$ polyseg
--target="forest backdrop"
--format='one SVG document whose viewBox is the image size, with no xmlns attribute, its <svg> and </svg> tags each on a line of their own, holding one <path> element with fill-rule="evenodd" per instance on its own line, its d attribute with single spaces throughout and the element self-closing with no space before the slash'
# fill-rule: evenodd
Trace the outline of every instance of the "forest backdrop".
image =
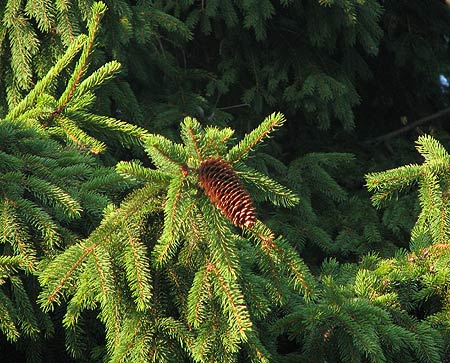
<svg viewBox="0 0 450 363">
<path fill-rule="evenodd" d="M 4 0 L 0 6 L 0 361 L 9 362 L 448 362 L 450 354 L 450 204 L 449 200 L 450 170 L 449 99 L 450 59 L 450 7 L 444 0 L 135 0 Z"/>
</svg>

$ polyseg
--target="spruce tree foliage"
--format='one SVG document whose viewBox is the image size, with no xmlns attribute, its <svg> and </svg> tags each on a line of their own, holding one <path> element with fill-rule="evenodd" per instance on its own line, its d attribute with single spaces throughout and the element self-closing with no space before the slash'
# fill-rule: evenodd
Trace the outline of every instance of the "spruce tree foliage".
<svg viewBox="0 0 450 363">
<path fill-rule="evenodd" d="M 359 264 L 343 264 L 334 259 L 328 259 L 322 265 L 319 277 L 320 284 L 314 300 L 309 302 L 302 301 L 288 314 L 277 321 L 272 328 L 279 334 L 289 334 L 296 342 L 299 351 L 284 355 L 285 361 L 319 362 L 444 362 L 449 353 L 448 316 L 449 307 L 448 280 L 449 269 L 448 226 L 448 172 L 450 165 L 450 156 L 441 144 L 432 137 L 425 134 L 417 140 L 417 149 L 424 159 L 423 164 L 410 164 L 386 171 L 367 174 L 367 187 L 373 193 L 372 202 L 377 207 L 398 203 L 400 195 L 418 188 L 417 195 L 420 209 L 412 231 L 409 251 L 400 249 L 392 258 L 383 259 L 372 253 L 364 257 Z"/>
<path fill-rule="evenodd" d="M 445 351 L 448 347 L 447 323 L 442 321 L 442 315 L 423 317 L 413 309 L 421 305 L 411 287 L 416 285 L 420 272 L 413 273 L 405 254 L 399 254 L 396 259 L 382 260 L 372 253 L 363 258 L 360 264 L 340 264 L 334 259 L 329 259 L 323 263 L 319 277 L 321 284 L 317 300 L 308 304 L 298 304 L 292 312 L 275 323 L 272 328 L 279 333 L 288 333 L 291 338 L 296 340 L 298 351 L 287 354 L 279 361 L 296 362 L 423 362 L 444 362 Z"/>
<path fill-rule="evenodd" d="M 177 362 L 191 360 L 201 362 L 218 361 L 237 361 L 240 356 L 255 362 L 271 362 L 270 345 L 266 346 L 260 339 L 260 323 L 278 306 L 284 306 L 293 292 L 298 290 L 307 300 L 312 295 L 315 281 L 293 247 L 282 236 L 277 237 L 259 220 L 250 226 L 237 229 L 220 212 L 199 187 L 198 168 L 204 160 L 213 157 L 228 162 L 245 183 L 250 183 L 264 192 L 268 200 L 276 205 L 290 207 L 299 202 L 297 196 L 288 189 L 244 164 L 244 160 L 259 143 L 285 122 L 282 114 L 272 114 L 234 146 L 227 147 L 234 131 L 229 128 L 203 127 L 197 120 L 187 117 L 180 126 L 183 144 L 175 143 L 160 135 L 152 134 L 145 139 L 145 149 L 157 169 L 150 169 L 135 161 L 118 163 L 117 170 L 123 175 L 140 182 L 142 186 L 127 197 L 118 208 L 109 207 L 100 226 L 86 239 L 73 245 L 49 263 L 39 277 L 43 288 L 39 300 L 44 311 L 49 311 L 64 300 L 69 301 L 63 321 L 68 333 L 81 334 L 78 324 L 86 310 L 97 309 L 106 331 L 106 352 L 108 361 L 122 361 Z M 162 213 L 164 220 L 160 232 L 150 240 L 145 232 L 148 215 Z M 75 357 L 83 354 L 77 337 L 70 337 L 68 348 Z"/>
<path fill-rule="evenodd" d="M 191 1 L 108 0 L 108 12 L 100 2 L 67 0 L 6 0 L 0 10 L 0 172 L 3 230 L 1 249 L 0 334 L 29 355 L 29 360 L 48 359 L 49 344 L 43 338 L 64 335 L 68 352 L 76 361 L 250 361 L 377 361 L 442 362 L 448 355 L 447 260 L 445 212 L 446 174 L 431 161 L 405 171 L 414 180 L 403 182 L 402 170 L 368 176 L 379 203 L 383 194 L 396 196 L 378 214 L 356 180 L 364 173 L 355 166 L 373 152 L 371 171 L 405 163 L 406 152 L 381 148 L 361 149 L 358 141 L 392 129 L 402 115 L 405 122 L 448 106 L 447 94 L 437 78 L 448 73 L 449 6 L 443 1 L 408 1 L 382 2 L 373 0 L 289 1 Z M 251 228 L 235 228 L 210 202 L 195 177 L 201 161 L 186 132 L 179 137 L 179 119 L 192 114 L 209 127 L 199 127 L 196 140 L 203 140 L 201 160 L 220 157 L 230 163 L 254 201 L 259 221 Z M 283 137 L 242 161 L 222 144 L 235 131 L 238 137 L 250 130 L 270 108 L 289 113 Z M 117 169 L 137 189 L 121 202 L 125 183 L 115 172 L 98 164 L 97 152 L 108 165 L 138 156 L 133 146 L 143 142 L 156 169 L 146 160 L 118 164 Z M 174 153 L 173 165 L 154 150 L 159 144 Z M 315 291 L 306 302 L 301 271 Z M 397 193 L 418 184 L 420 204 L 413 194 Z M 298 250 L 318 278 L 311 278 L 297 254 Z M 426 148 L 445 155 L 440 147 L 421 139 Z M 410 250 L 397 250 L 407 246 L 410 232 L 415 224 Z M 384 259 L 371 253 L 359 262 L 360 256 L 375 249 Z M 65 312 L 62 330 L 57 321 L 61 310 Z M 147 128 L 151 133 L 123 122 L 119 118 Z M 295 338 L 287 347 L 293 354 L 285 354 L 287 336 Z M 265 176 L 273 175 L 291 190 Z M 355 124 L 364 126 L 348 134 Z M 168 216 L 170 207 L 178 213 Z M 386 153 L 386 164 L 379 163 Z"/>
<path fill-rule="evenodd" d="M 411 241 L 414 245 L 418 244 L 423 247 L 433 244 L 439 244 L 446 243 L 448 230 L 447 204 L 446 199 L 448 187 L 446 183 L 447 173 L 450 157 L 442 145 L 431 136 L 425 135 L 419 138 L 417 142 L 417 149 L 424 159 L 422 165 L 412 164 L 380 173 L 375 173 L 367 175 L 367 185 L 369 190 L 373 192 L 372 201 L 374 205 L 380 206 L 397 197 L 399 193 L 418 185 L 418 196 L 421 208 L 417 221 L 411 232 Z"/>
<path fill-rule="evenodd" d="M 0 169 L 1 241 L 0 250 L 1 270 L 0 303 L 1 317 L 0 330 L 9 342 L 15 342 L 25 351 L 29 361 L 39 361 L 45 348 L 44 340 L 54 334 L 54 327 L 49 315 L 42 312 L 36 303 L 39 287 L 37 280 L 44 259 L 50 259 L 63 249 L 86 235 L 99 224 L 104 208 L 109 204 L 114 193 L 122 192 L 128 184 L 112 169 L 102 166 L 92 155 L 104 150 L 106 145 L 85 131 L 105 130 L 127 144 L 145 136 L 145 131 L 133 125 L 105 116 L 93 113 L 92 106 L 95 99 L 94 90 L 110 78 L 119 70 L 120 64 L 113 61 L 88 74 L 87 67 L 100 19 L 106 8 L 103 3 L 93 3 L 88 23 L 88 35 L 81 34 L 69 44 L 66 50 L 44 76 L 38 80 L 24 97 L 16 97 L 9 107 L 4 108 L 0 120 Z M 68 77 L 63 77 L 70 64 L 74 64 L 72 74 Z M 63 89 L 56 86 L 63 84 Z"/>
<path fill-rule="evenodd" d="M 0 120 L 0 169 L 1 237 L 1 263 L 2 286 L 0 291 L 2 316 L 1 331 L 9 341 L 28 340 L 35 353 L 29 352 L 34 359 L 38 357 L 44 338 L 53 334 L 54 328 L 48 316 L 41 311 L 35 303 L 38 287 L 35 277 L 39 272 L 39 264 L 43 257 L 55 255 L 59 249 L 77 240 L 79 236 L 87 233 L 101 220 L 101 211 L 111 200 L 99 189 L 111 183 L 116 184 L 115 190 L 123 189 L 125 184 L 113 169 L 103 168 L 90 156 L 62 146 L 45 135 L 16 121 Z M 81 218 L 85 219 L 82 225 L 78 222 Z"/>
<path fill-rule="evenodd" d="M 257 112 L 280 105 L 292 112 L 300 111 L 303 117 L 321 128 L 329 128 L 332 120 L 338 119 L 344 128 L 351 129 L 354 125 L 353 107 L 360 102 L 356 82 L 371 75 L 365 56 L 377 53 L 382 32 L 378 22 L 382 10 L 378 1 L 307 1 L 303 2 L 287 1 L 238 1 L 226 0 L 201 3 L 192 1 L 182 2 L 162 2 L 165 10 L 186 18 L 186 22 L 196 27 L 198 42 L 192 43 L 192 54 L 201 54 L 201 59 L 193 59 L 205 68 L 213 70 L 213 78 L 206 86 L 208 96 L 215 98 L 215 107 L 244 103 Z"/>
<path fill-rule="evenodd" d="M 314 1 L 301 2 L 268 0 L 236 2 L 231 0 L 185 1 L 147 1 L 109 0 L 97 56 L 91 61 L 96 67 L 114 58 L 120 61 L 125 69 L 122 76 L 99 91 L 100 100 L 96 104 L 103 114 L 120 117 L 173 137 L 180 118 L 186 115 L 194 115 L 203 120 L 219 124 L 231 120 L 230 112 L 235 106 L 248 107 L 258 115 L 280 107 L 294 114 L 299 113 L 315 127 L 328 128 L 335 119 L 347 130 L 354 127 L 354 107 L 360 103 L 359 84 L 370 78 L 371 72 L 368 59 L 376 54 L 382 33 L 379 21 L 383 10 L 376 0 Z M 32 87 L 36 79 L 42 77 L 73 39 L 85 31 L 85 23 L 89 18 L 92 1 L 33 1 L 7 0 L 2 15 L 0 38 L 3 88 L 9 90 L 2 95 L 2 104 L 11 104 Z M 248 117 L 243 117 L 242 122 L 248 123 Z"/>
<path fill-rule="evenodd" d="M 259 153 L 249 161 L 250 165 L 259 171 L 272 174 L 296 193 L 302 202 L 288 210 L 286 209 L 275 210 L 266 202 L 267 198 L 264 193 L 250 186 L 253 197 L 260 209 L 264 210 L 267 225 L 277 233 L 282 234 L 291 241 L 310 265 L 318 267 L 326 257 L 338 257 L 341 262 L 356 262 L 364 255 L 371 251 L 377 251 L 382 256 L 391 256 L 398 247 L 404 247 L 414 221 L 414 213 L 411 213 L 415 205 L 412 197 L 403 198 L 399 205 L 389 205 L 382 215 L 372 206 L 367 192 L 351 190 L 348 182 L 358 181 L 363 175 L 362 169 L 358 166 L 354 155 L 349 153 L 315 152 L 308 153 L 296 158 L 286 165 L 282 160 L 282 156 L 276 148 L 270 148 Z"/>
<path fill-rule="evenodd" d="M 95 56 L 90 59 L 88 64 L 79 65 L 83 73 L 89 67 L 100 67 L 106 63 L 110 66 L 105 70 L 105 77 L 117 71 L 117 63 L 107 63 L 116 60 L 123 65 L 122 75 L 97 91 L 98 99 L 94 105 L 102 114 L 125 119 L 141 125 L 144 121 L 144 105 L 149 101 L 141 92 L 141 84 L 150 90 L 158 89 L 155 99 L 151 99 L 152 107 L 151 114 L 163 116 L 164 112 L 175 114 L 179 120 L 180 112 L 194 112 L 195 106 L 201 98 L 198 94 L 194 94 L 189 83 L 199 77 L 194 71 L 188 72 L 177 63 L 172 53 L 172 49 L 164 49 L 173 45 L 176 53 L 192 36 L 191 30 L 183 21 L 156 7 L 152 1 L 144 0 L 136 2 L 125 0 L 109 0 L 107 4 L 109 9 L 105 16 Z M 55 0 L 6 0 L 5 6 L 0 7 L 0 104 L 3 109 L 15 105 L 34 85 L 37 80 L 43 77 L 76 38 L 88 31 L 93 1 Z M 190 106 L 177 105 L 179 99 L 190 99 Z M 160 86 L 163 81 L 167 89 L 161 91 Z M 66 74 L 72 74 L 73 68 L 68 67 Z M 141 95 L 140 100 L 139 104 L 136 95 Z M 116 143 L 114 137 L 111 142 Z"/>
<path fill-rule="evenodd" d="M 128 142 L 145 135 L 145 131 L 135 126 L 107 116 L 103 116 L 92 112 L 95 100 L 94 90 L 114 76 L 120 70 L 120 63 L 113 61 L 106 63 L 87 76 L 87 69 L 102 16 L 106 10 L 105 3 L 95 2 L 92 6 L 87 26 L 87 35 L 81 34 L 72 41 L 63 55 L 61 55 L 45 75 L 38 81 L 30 92 L 24 97 L 17 95 L 9 103 L 9 112 L 5 112 L 4 119 L 14 119 L 29 123 L 33 126 L 46 129 L 48 133 L 83 150 L 87 150 L 96 154 L 104 151 L 106 146 L 103 142 L 95 138 L 91 134 L 104 133 L 114 129 L 134 137 L 124 138 Z M 55 79 L 70 63 L 80 51 L 79 57 L 67 82 L 62 89 L 55 88 Z M 116 137 L 120 137 L 119 133 Z"/>
</svg>

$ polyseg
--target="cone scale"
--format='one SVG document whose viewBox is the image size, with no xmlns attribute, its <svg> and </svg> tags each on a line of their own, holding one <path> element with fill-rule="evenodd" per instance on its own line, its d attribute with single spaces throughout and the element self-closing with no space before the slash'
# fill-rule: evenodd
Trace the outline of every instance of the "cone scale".
<svg viewBox="0 0 450 363">
<path fill-rule="evenodd" d="M 224 216 L 232 222 L 236 226 L 249 228 L 255 223 L 256 219 L 255 209 L 251 199 L 240 179 L 228 162 L 218 158 L 211 158 L 202 162 L 198 170 L 198 178 L 200 186 L 204 189 L 205 193 L 209 198 L 211 202 L 219 208 Z"/>
</svg>

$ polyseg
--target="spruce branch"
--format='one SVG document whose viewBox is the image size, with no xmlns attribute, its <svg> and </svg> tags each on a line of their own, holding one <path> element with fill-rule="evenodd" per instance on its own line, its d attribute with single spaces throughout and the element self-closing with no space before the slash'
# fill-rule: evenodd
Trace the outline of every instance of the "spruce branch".
<svg viewBox="0 0 450 363">
<path fill-rule="evenodd" d="M 234 360 L 243 345 L 254 360 L 266 361 L 270 355 L 258 338 L 258 319 L 267 315 L 273 304 L 286 304 L 287 295 L 298 289 L 308 298 L 312 289 L 308 270 L 294 249 L 284 240 L 276 237 L 263 223 L 237 223 L 227 214 L 223 215 L 216 207 L 217 203 L 199 192 L 199 186 L 204 190 L 216 188 L 211 194 L 219 198 L 231 198 L 230 182 L 222 182 L 232 174 L 235 190 L 238 180 L 232 165 L 222 159 L 228 153 L 226 142 L 233 134 L 233 130 L 210 127 L 203 128 L 197 120 L 187 118 L 181 126 L 183 144 L 175 143 L 160 135 L 149 134 L 145 138 L 145 149 L 156 169 L 146 168 L 139 162 L 121 162 L 115 167 L 124 177 L 139 181 L 142 186 L 127 196 L 118 208 L 111 206 L 105 210 L 102 222 L 86 239 L 73 245 L 47 265 L 41 275 L 42 292 L 39 301 L 44 309 L 50 309 L 64 297 L 69 299 L 65 323 L 67 327 L 77 328 L 83 310 L 96 305 L 100 310 L 99 319 L 105 324 L 108 355 L 119 362 L 137 358 L 169 361 L 170 353 L 174 348 L 198 361 L 204 361 L 214 356 L 218 345 L 224 350 L 216 358 L 222 361 Z M 269 199 L 286 206 L 294 204 L 296 197 L 291 191 L 261 174 L 242 165 L 242 169 L 250 172 L 253 184 L 267 194 L 274 194 Z M 164 221 L 156 243 L 144 239 L 146 220 L 150 214 L 156 219 L 163 209 Z M 246 139 L 252 145 L 266 136 L 281 120 L 268 118 L 258 130 Z M 258 251 L 247 238 L 236 233 L 233 223 L 254 237 L 259 245 L 259 253 L 245 254 L 249 251 Z M 218 174 L 200 169 L 206 164 L 219 167 L 223 190 L 218 190 Z M 170 305 L 167 309 L 167 295 L 160 286 L 169 281 L 174 287 Z M 238 197 L 250 201 L 248 194 L 238 193 Z M 235 207 L 229 203 L 230 208 L 243 208 L 237 199 Z M 146 316 L 138 322 L 135 317 L 142 313 Z M 88 291 L 89 283 L 95 292 Z M 218 157 L 211 162 L 210 155 Z M 148 251 L 154 268 L 149 262 Z M 269 286 L 274 284 L 276 292 Z"/>
<path fill-rule="evenodd" d="M 271 355 L 268 351 L 264 346 L 260 340 L 256 335 L 252 333 L 253 334 L 248 334 L 248 342 L 251 353 L 252 358 L 252 362 L 265 363 L 269 363 L 273 360 L 271 360 Z"/>
<path fill-rule="evenodd" d="M 187 320 L 189 324 L 198 329 L 206 318 L 207 312 L 207 306 L 206 308 L 207 300 L 211 293 L 211 284 L 209 275 L 210 271 L 208 270 L 206 266 L 202 266 L 196 273 L 190 290 L 188 295 L 187 304 Z"/>
<path fill-rule="evenodd" d="M 261 142 L 264 138 L 269 137 L 272 132 L 277 128 L 282 126 L 285 121 L 284 115 L 280 113 L 273 113 L 264 120 L 258 127 L 248 134 L 244 136 L 243 140 L 241 141 L 229 151 L 225 158 L 229 162 L 233 163 L 241 159 L 246 157 L 251 150 L 255 148 L 257 144 Z"/>
<path fill-rule="evenodd" d="M 17 118 L 32 106 L 40 95 L 45 92 L 51 83 L 71 61 L 76 55 L 86 41 L 86 35 L 80 35 L 71 43 L 62 57 L 60 57 L 56 63 L 41 80 L 38 81 L 34 87 L 23 100 L 20 101 L 15 107 L 11 109 L 5 117 L 5 119 L 12 120 Z"/>
<path fill-rule="evenodd" d="M 117 289 L 114 270 L 112 264 L 112 258 L 106 247 L 106 246 L 101 245 L 93 247 L 87 263 L 92 263 L 97 274 L 97 277 L 95 283 L 100 294 L 99 300 L 102 308 L 100 314 L 100 318 L 105 325 L 107 340 L 107 347 L 109 351 L 113 351 L 119 344 L 120 328 L 123 319 L 120 310 L 119 295 L 117 293 Z"/>
<path fill-rule="evenodd" d="M 167 195 L 167 200 L 164 207 L 165 217 L 165 221 L 163 231 L 159 240 L 153 252 L 155 263 L 160 265 L 168 261 L 175 253 L 184 231 L 188 218 L 188 214 L 191 208 L 192 204 L 183 189 L 185 181 L 184 175 L 181 175 L 181 179 L 173 178 L 168 188 Z"/>
<path fill-rule="evenodd" d="M 432 163 L 433 167 L 436 168 L 440 165 L 439 172 L 443 171 L 447 168 L 450 163 L 450 156 L 443 146 L 439 142 L 429 135 L 421 135 L 416 142 L 416 148 L 419 152 L 425 159 L 425 163 L 429 164 Z"/>
<path fill-rule="evenodd" d="M 57 224 L 45 210 L 32 201 L 25 199 L 22 198 L 14 200 L 14 203 L 17 209 L 24 220 L 28 222 L 29 225 L 37 229 L 41 234 L 45 243 L 51 246 L 56 243 L 60 241 L 60 236 L 58 232 Z"/>
<path fill-rule="evenodd" d="M 236 163 L 235 168 L 238 175 L 246 182 L 250 183 L 260 189 L 264 194 L 264 198 L 271 201 L 274 205 L 286 207 L 288 208 L 297 205 L 300 201 L 298 196 L 289 189 L 285 187 L 263 174 L 240 163 Z"/>
<path fill-rule="evenodd" d="M 74 111 L 72 112 L 67 112 L 67 115 L 72 117 L 75 119 L 80 120 L 79 124 L 87 125 L 91 125 L 94 127 L 98 127 L 103 128 L 107 130 L 118 131 L 121 133 L 133 137 L 129 140 L 134 141 L 135 139 L 143 141 L 148 137 L 148 132 L 144 129 L 135 125 L 111 117 L 100 115 L 94 114 L 89 112 L 79 111 Z"/>
<path fill-rule="evenodd" d="M 83 49 L 80 57 L 75 67 L 73 74 L 69 81 L 65 90 L 58 101 L 58 107 L 55 113 L 59 114 L 73 96 L 78 85 L 88 66 L 88 60 L 94 45 L 95 37 L 100 25 L 100 21 L 107 8 L 103 2 L 100 1 L 93 4 L 91 10 L 91 14 L 88 20 L 88 35 L 83 45 Z"/>
<path fill-rule="evenodd" d="M 70 300 L 68 304 L 66 312 L 63 319 L 63 325 L 70 329 L 76 329 L 77 324 L 79 321 L 83 310 L 88 309 L 94 309 L 97 304 L 96 297 L 97 293 L 96 289 L 92 288 L 93 281 L 92 280 L 92 276 L 89 269 L 85 269 L 79 277 L 79 284 L 77 290 L 74 295 Z"/>
<path fill-rule="evenodd" d="M 61 207 L 63 209 L 67 216 L 74 217 L 80 217 L 81 208 L 80 204 L 69 194 L 61 188 L 42 179 L 34 176 L 28 176 L 23 182 L 25 188 L 31 192 L 39 199 L 45 204 L 53 204 L 53 206 Z"/>
<path fill-rule="evenodd" d="M 119 208 L 106 215 L 97 229 L 92 232 L 87 240 L 91 244 L 108 243 L 114 234 L 120 232 L 122 227 L 126 225 L 128 220 L 135 218 L 146 213 L 151 213 L 160 210 L 162 203 L 158 195 L 159 187 L 152 184 L 148 184 L 143 187 L 129 194 L 124 200 Z"/>
<path fill-rule="evenodd" d="M 125 263 L 125 268 L 131 291 L 136 303 L 137 311 L 143 311 L 149 308 L 152 295 L 151 287 L 150 262 L 147 256 L 147 248 L 136 237 L 140 235 L 135 230 L 128 228 L 127 231 L 128 237 L 127 242 L 128 240 L 127 246 L 124 251 Z"/>
<path fill-rule="evenodd" d="M 22 279 L 17 276 L 11 276 L 10 279 L 11 285 L 12 299 L 16 307 L 18 325 L 23 335 L 27 336 L 35 340 L 39 335 L 40 331 L 33 305 L 23 283 Z"/>
<path fill-rule="evenodd" d="M 156 169 L 152 169 L 144 167 L 140 161 L 123 162 L 123 161 L 116 164 L 116 171 L 120 174 L 126 178 L 130 178 L 134 180 L 153 182 L 157 184 L 167 185 L 170 181 L 171 175 L 167 173 L 164 173 Z"/>
<path fill-rule="evenodd" d="M 48 311 L 53 309 L 55 304 L 59 304 L 61 301 L 63 289 L 66 288 L 66 283 L 74 281 L 87 257 L 91 254 L 95 247 L 95 245 L 87 246 L 77 244 L 66 249 L 64 253 L 60 255 L 51 262 L 39 277 L 42 286 L 44 287 L 40 295 L 38 300 L 43 310 Z"/>
<path fill-rule="evenodd" d="M 201 150 L 203 146 L 199 144 L 203 138 L 201 137 L 204 133 L 204 130 L 200 123 L 195 119 L 190 117 L 186 117 L 181 124 L 181 137 L 184 143 L 185 147 L 190 154 L 196 155 L 196 159 L 197 159 L 201 162 L 203 159 Z"/>
<path fill-rule="evenodd" d="M 64 131 L 61 136 L 66 136 L 68 140 L 72 142 L 83 150 L 83 149 L 87 149 L 93 153 L 98 154 L 102 152 L 106 149 L 106 145 L 102 142 L 87 134 L 86 132 L 79 128 L 77 124 L 67 117 L 62 115 L 60 115 L 56 118 L 59 128 L 54 128 L 49 130 L 50 133 L 55 134 L 61 134 L 60 130 Z"/>
<path fill-rule="evenodd" d="M 396 192 L 400 192 L 411 187 L 417 181 L 421 174 L 421 169 L 419 165 L 412 164 L 398 168 L 394 170 L 380 173 L 371 173 L 366 176 L 366 185 L 369 191 L 374 192 L 372 199 L 372 203 L 377 206 L 381 205 L 386 200 L 392 199 Z"/>
<path fill-rule="evenodd" d="M 275 237 L 272 231 L 261 222 L 257 221 L 248 231 L 256 241 L 264 255 L 269 262 L 269 268 L 266 269 L 272 272 L 272 275 L 276 275 L 276 270 L 283 271 L 289 275 L 289 280 L 293 287 L 301 292 L 305 293 L 305 297 L 310 298 L 314 292 L 315 284 L 305 264 L 298 256 L 295 250 L 281 237 Z"/>
<path fill-rule="evenodd" d="M 23 258 L 17 255 L 13 256 L 3 255 L 1 256 L 0 257 L 0 269 L 2 272 L 6 270 L 6 268 L 10 269 L 14 269 L 14 268 L 23 264 Z"/>
<path fill-rule="evenodd" d="M 11 68 L 18 71 L 13 73 L 14 86 L 18 92 L 21 89 L 29 90 L 31 88 L 33 72 L 31 63 L 33 56 L 37 53 L 39 45 L 39 40 L 28 18 L 24 16 L 23 12 L 19 9 L 12 17 L 13 19 L 11 23 L 6 23 L 9 28 L 9 37 L 11 45 Z M 19 100 L 20 95 L 17 93 L 15 96 L 12 91 L 9 95 L 9 106 L 16 105 Z"/>
<path fill-rule="evenodd" d="M 173 172 L 175 166 L 175 170 L 184 170 L 186 167 L 187 159 L 187 155 L 182 145 L 175 143 L 160 135 L 154 135 L 150 134 L 145 141 L 145 149 L 146 151 L 152 159 L 156 166 L 164 172 Z"/>
<path fill-rule="evenodd" d="M 227 314 L 228 311 L 230 328 L 233 329 L 243 341 L 247 341 L 247 333 L 252 329 L 252 323 L 250 319 L 250 315 L 247 309 L 245 301 L 242 293 L 237 282 L 232 280 L 230 281 L 226 276 L 222 275 L 217 266 L 210 261 L 207 265 L 207 270 L 214 275 L 216 279 L 215 290 L 222 298 L 222 307 Z"/>
<path fill-rule="evenodd" d="M 0 229 L 1 242 L 5 245 L 8 241 L 12 246 L 14 251 L 23 262 L 25 270 L 32 273 L 36 268 L 37 259 L 36 258 L 36 251 L 31 245 L 26 242 L 29 237 L 22 226 L 18 223 L 17 215 L 14 206 L 15 202 L 5 198 L 2 203 L 0 216 L 1 220 Z"/>
<path fill-rule="evenodd" d="M 73 100 L 85 94 L 86 92 L 91 91 L 98 87 L 102 85 L 112 78 L 119 72 L 121 68 L 121 64 L 115 60 L 110 62 L 106 63 L 99 68 L 93 72 L 81 82 L 77 85 L 73 93 Z"/>
<path fill-rule="evenodd" d="M 26 15 L 33 18 L 37 20 L 38 29 L 42 31 L 49 31 L 53 28 L 54 18 L 54 10 L 52 2 L 47 0 L 36 0 L 34 1 L 29 1 L 26 3 L 25 10 Z"/>
<path fill-rule="evenodd" d="M 208 238 L 210 246 L 209 246 L 211 258 L 211 262 L 215 264 L 219 269 L 221 274 L 231 279 L 237 279 L 240 275 L 240 269 L 238 256 L 236 252 L 236 242 L 238 238 L 231 233 L 223 218 L 214 207 L 212 207 L 210 203 L 202 203 L 201 208 L 204 215 L 206 226 L 210 232 Z"/>
<path fill-rule="evenodd" d="M 157 327 L 162 330 L 172 338 L 176 340 L 181 346 L 185 346 L 192 350 L 194 345 L 194 335 L 187 329 L 186 329 L 185 325 L 171 317 L 166 317 L 158 319 L 157 323 Z"/>
<path fill-rule="evenodd" d="M 261 241 L 261 248 L 267 256 L 274 260 L 274 262 L 284 269 L 285 267 L 289 274 L 291 282 L 294 288 L 304 293 L 306 298 L 310 298 L 313 293 L 314 285 L 313 279 L 310 276 L 306 266 L 303 261 L 301 261 L 296 252 L 286 241 L 279 237 L 276 240 L 272 241 L 266 239 Z"/>
<path fill-rule="evenodd" d="M 5 334 L 6 338 L 9 342 L 14 342 L 18 340 L 20 335 L 18 328 L 15 323 L 15 319 L 14 308 L 12 303 L 8 296 L 7 297 L 1 289 L 0 291 L 0 330 Z"/>
<path fill-rule="evenodd" d="M 209 126 L 205 127 L 205 133 L 202 150 L 203 157 L 204 159 L 209 158 L 217 157 L 217 155 L 224 155 L 227 151 L 227 144 L 234 134 L 234 130 L 228 127 L 224 128 L 220 128 Z"/>
</svg>

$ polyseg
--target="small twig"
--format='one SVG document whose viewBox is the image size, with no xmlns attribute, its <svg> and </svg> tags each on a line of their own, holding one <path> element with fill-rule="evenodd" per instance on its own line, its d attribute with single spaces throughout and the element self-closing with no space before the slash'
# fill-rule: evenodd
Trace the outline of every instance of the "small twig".
<svg viewBox="0 0 450 363">
<path fill-rule="evenodd" d="M 221 110 L 226 110 L 242 107 L 249 107 L 250 105 L 246 103 L 242 103 L 244 104 L 240 104 L 229 106 L 223 107 L 217 108 Z"/>
<path fill-rule="evenodd" d="M 417 120 L 401 128 L 370 140 L 365 141 L 364 144 L 377 144 L 381 142 L 385 141 L 400 135 L 409 131 L 420 125 L 432 120 L 439 118 L 449 113 L 450 113 L 450 107 L 447 108 L 430 115 Z"/>
</svg>

